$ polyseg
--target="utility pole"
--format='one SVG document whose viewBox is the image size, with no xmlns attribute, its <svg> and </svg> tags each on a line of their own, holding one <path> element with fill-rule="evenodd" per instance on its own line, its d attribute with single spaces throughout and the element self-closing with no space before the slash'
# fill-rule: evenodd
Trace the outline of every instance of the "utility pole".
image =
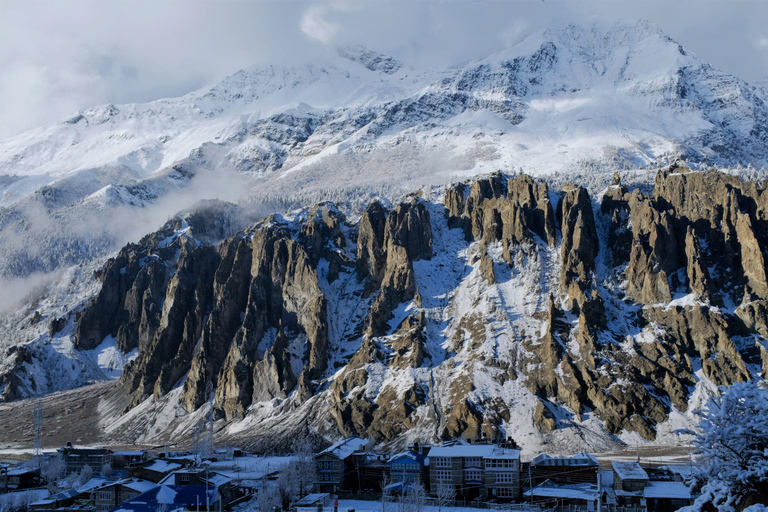
<svg viewBox="0 0 768 512">
<path fill-rule="evenodd" d="M 689 443 L 688 449 L 689 457 L 689 469 L 690 473 L 689 474 L 689 478 L 692 478 L 693 474 L 692 452 L 690 441 Z"/>
<path fill-rule="evenodd" d="M 602 512 L 602 487 L 601 489 L 602 478 L 599 466 L 598 465 L 597 482 L 597 489 L 598 493 L 597 506 L 597 512 Z"/>
<path fill-rule="evenodd" d="M 533 502 L 532 501 L 533 495 L 532 490 L 533 490 L 531 473 L 531 469 L 530 462 L 529 463 L 528 469 L 529 485 L 529 503 Z"/>
<path fill-rule="evenodd" d="M 43 411 L 41 399 L 39 399 L 34 402 L 33 418 L 34 434 L 34 456 L 38 459 L 38 463 L 40 463 L 39 459 L 42 454 L 42 441 Z"/>
<path fill-rule="evenodd" d="M 207 399 L 209 403 L 209 407 L 207 416 L 208 423 L 207 443 L 206 441 L 207 446 L 210 451 L 210 456 L 213 456 L 214 451 L 213 430 L 213 404 L 214 400 L 213 387 L 212 383 L 210 380 L 207 382 L 206 389 Z"/>
</svg>

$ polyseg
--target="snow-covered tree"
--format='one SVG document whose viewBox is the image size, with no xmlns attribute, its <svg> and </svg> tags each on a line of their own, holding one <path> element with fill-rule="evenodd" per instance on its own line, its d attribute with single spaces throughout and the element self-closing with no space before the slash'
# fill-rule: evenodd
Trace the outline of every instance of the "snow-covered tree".
<svg viewBox="0 0 768 512">
<path fill-rule="evenodd" d="M 271 512 L 276 507 L 281 506 L 281 500 L 280 493 L 277 486 L 275 485 L 265 477 L 262 478 L 260 488 L 259 488 L 256 501 L 257 507 L 260 512 Z"/>
<path fill-rule="evenodd" d="M 289 472 L 293 480 L 299 498 L 304 496 L 310 492 L 316 478 L 316 464 L 314 458 L 314 452 L 310 441 L 307 437 L 303 437 L 295 443 L 294 448 L 295 453 L 294 458 L 289 465 Z"/>
<path fill-rule="evenodd" d="M 66 464 L 61 455 L 59 453 L 46 459 L 43 463 L 41 469 L 41 476 L 46 482 L 50 493 L 52 494 L 58 491 L 58 482 L 64 475 L 66 471 Z"/>
<path fill-rule="evenodd" d="M 79 486 L 79 475 L 75 472 L 71 472 L 65 479 L 66 488 L 71 489 Z"/>
<path fill-rule="evenodd" d="M 447 506 L 452 503 L 455 499 L 456 495 L 455 490 L 452 484 L 444 481 L 442 481 L 437 483 L 436 494 L 438 508 L 438 512 L 441 512 L 442 508 Z"/>
<path fill-rule="evenodd" d="M 729 388 L 722 388 L 721 395 L 711 399 L 703 411 L 699 412 L 702 417 L 699 426 L 701 431 L 693 441 L 704 463 L 694 475 L 695 484 L 701 487 L 701 495 L 690 509 L 697 510 L 714 508 L 724 511 L 737 511 L 755 503 L 763 503 L 768 496 L 768 391 L 755 380 L 742 383 L 735 383 Z"/>
<path fill-rule="evenodd" d="M 386 512 L 387 504 L 390 498 L 390 492 L 387 488 L 390 484 L 390 479 L 388 474 L 384 473 L 382 477 L 381 484 L 382 493 L 381 494 L 381 508 L 382 512 Z"/>
<path fill-rule="evenodd" d="M 398 498 L 398 512 L 421 512 L 426 505 L 427 501 L 426 491 L 420 483 L 414 483 L 407 486 Z"/>
<path fill-rule="evenodd" d="M 86 465 L 82 468 L 78 478 L 78 485 L 83 485 L 89 481 L 93 478 L 93 471 L 90 465 Z"/>
</svg>

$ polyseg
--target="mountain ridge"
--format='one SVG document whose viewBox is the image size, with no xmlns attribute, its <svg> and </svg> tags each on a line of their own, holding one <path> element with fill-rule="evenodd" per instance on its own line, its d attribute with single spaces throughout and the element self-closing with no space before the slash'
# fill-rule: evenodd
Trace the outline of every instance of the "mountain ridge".
<svg viewBox="0 0 768 512">
<path fill-rule="evenodd" d="M 0 142 L 0 235 L 5 265 L 0 265 L 2 278 L 22 278 L 36 272 L 51 272 L 92 257 L 102 257 L 129 240 L 115 224 L 137 210 L 155 211 L 158 226 L 168 217 L 161 205 L 172 196 L 182 209 L 201 197 L 231 200 L 236 189 L 240 200 L 257 204 L 281 199 L 284 207 L 322 199 L 343 182 L 356 184 L 345 193 L 359 195 L 361 188 L 407 193 L 407 189 L 496 170 L 523 167 L 530 175 L 547 175 L 557 171 L 655 166 L 682 156 L 691 165 L 765 165 L 768 113 L 761 91 L 698 60 L 649 22 L 564 26 L 537 31 L 513 47 L 454 69 L 417 71 L 387 56 L 362 48 L 347 49 L 320 62 L 283 67 L 267 64 L 237 72 L 217 84 L 175 99 L 163 99 L 145 104 L 109 105 L 87 109 L 59 123 Z M 45 245 L 38 252 L 18 244 L 16 233 L 27 229 Z M 94 241 L 74 227 L 77 219 L 88 219 Z M 207 184 L 218 181 L 223 185 L 214 192 Z"/>
<path fill-rule="evenodd" d="M 262 450 L 308 431 L 315 436 L 363 435 L 398 446 L 408 441 L 499 434 L 511 436 L 530 449 L 605 451 L 633 443 L 678 444 L 673 431 L 695 425 L 694 411 L 722 384 L 765 376 L 768 286 L 763 235 L 764 187 L 713 171 L 699 172 L 673 166 L 659 172 L 652 192 L 630 191 L 617 180 L 595 201 L 583 187 L 570 185 L 556 192 L 524 175 L 496 175 L 414 195 L 390 206 L 372 202 L 352 221 L 331 203 L 266 219 L 224 241 L 218 214 L 179 218 L 135 245 L 129 245 L 97 271 L 102 291 L 85 307 L 69 313 L 55 337 L 69 339 L 81 351 L 98 349 L 106 338 L 124 353 L 138 350 L 112 393 L 99 407 L 104 435 L 122 442 L 161 442 L 167 435 L 184 436 L 207 414 L 206 383 L 214 381 L 216 429 L 222 442 L 247 443 Z M 216 246 L 198 239 L 195 232 L 208 234 Z M 724 232 L 704 227 L 724 223 Z"/>
<path fill-rule="evenodd" d="M 187 434 L 207 409 L 206 384 L 214 381 L 218 437 L 258 445 L 307 432 L 326 437 L 355 434 L 388 443 L 505 432 L 535 448 L 611 449 L 632 442 L 674 443 L 673 429 L 693 424 L 691 412 L 722 384 L 765 375 L 766 294 L 765 186 L 703 169 L 714 163 L 761 163 L 766 153 L 766 107 L 758 90 L 701 62 L 648 22 L 585 28 L 569 25 L 530 36 L 514 48 L 454 69 L 415 74 L 406 64 L 365 49 L 350 49 L 336 62 L 286 69 L 264 66 L 236 73 L 208 90 L 145 105 L 98 107 L 72 117 L 36 140 L 31 131 L 0 147 L 4 171 L 38 158 L 43 165 L 1 181 L 0 232 L 6 262 L 0 274 L 21 276 L 69 267 L 55 284 L 3 319 L 5 351 L 0 368 L 0 396 L 8 401 L 121 375 L 119 386 L 99 405 L 104 434 L 132 442 Z M 233 187 L 246 190 L 240 205 L 212 202 L 192 208 L 103 261 L 123 227 L 98 230 L 117 218 L 153 208 L 200 180 L 229 172 L 241 178 Z M 643 175 L 632 189 L 607 177 L 623 165 L 643 167 L 680 154 L 693 160 L 692 170 L 677 162 L 659 171 L 653 184 L 649 169 L 622 173 L 623 178 Z M 346 208 L 330 202 L 253 221 L 313 195 L 350 201 Z M 45 137 L 53 137 L 69 170 L 46 155 Z M 66 151 L 87 153 L 106 145 L 86 169 Z M 581 170 L 582 182 L 568 185 L 565 172 Z M 388 190 L 392 201 L 376 196 L 377 186 Z M 283 201 L 253 209 L 263 200 L 276 197 Z M 19 243 L 19 231 L 36 244 Z M 257 426 L 263 436 L 247 440 Z M 507 174 L 483 174 L 502 167 Z"/>
</svg>

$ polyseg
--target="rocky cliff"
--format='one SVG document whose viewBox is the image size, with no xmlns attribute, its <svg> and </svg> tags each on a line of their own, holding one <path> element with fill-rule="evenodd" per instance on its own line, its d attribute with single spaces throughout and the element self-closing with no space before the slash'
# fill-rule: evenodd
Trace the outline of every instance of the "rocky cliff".
<svg viewBox="0 0 768 512">
<path fill-rule="evenodd" d="M 287 442 L 301 431 L 325 436 L 356 435 L 398 444 L 407 440 L 504 435 L 547 442 L 564 451 L 619 444 L 637 435 L 649 441 L 667 434 L 719 385 L 765 376 L 768 365 L 768 290 L 767 269 L 768 197 L 763 186 L 715 171 L 697 172 L 675 164 L 658 173 L 652 192 L 623 187 L 619 175 L 601 195 L 593 198 L 584 187 L 569 184 L 556 191 L 527 176 L 498 174 L 445 188 L 424 190 L 394 205 L 374 200 L 361 212 L 346 214 L 330 202 L 287 215 L 275 215 L 218 243 L 199 226 L 177 220 L 123 250 L 95 273 L 102 290 L 77 317 L 75 347 L 88 350 L 113 335 L 122 351 L 138 350 L 138 357 L 126 367 L 114 397 L 134 438 L 163 437 L 140 427 L 136 407 L 175 407 L 178 425 L 192 422 L 196 412 L 214 404 L 218 436 L 259 445 L 266 440 Z"/>
</svg>

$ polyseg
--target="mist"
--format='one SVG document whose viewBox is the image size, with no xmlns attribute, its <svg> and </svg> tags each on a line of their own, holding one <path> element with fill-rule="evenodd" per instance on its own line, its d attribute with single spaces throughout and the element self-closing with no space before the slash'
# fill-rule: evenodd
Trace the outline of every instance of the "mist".
<svg viewBox="0 0 768 512">
<path fill-rule="evenodd" d="M 14 222 L 5 222 L 0 232 L 1 255 L 4 259 L 0 275 L 0 312 L 7 312 L 25 304 L 34 308 L 37 298 L 45 293 L 46 288 L 60 277 L 68 266 L 102 260 L 129 243 L 136 243 L 144 236 L 159 229 L 179 212 L 191 209 L 202 200 L 219 200 L 237 204 L 248 195 L 250 184 L 241 173 L 220 169 L 216 171 L 201 170 L 182 188 L 169 192 L 154 203 L 144 207 L 121 205 L 116 207 L 95 209 L 68 207 L 50 210 L 33 201 L 26 203 L 13 213 Z M 283 205 L 249 201 L 242 204 L 237 230 L 241 229 Z"/>
<path fill-rule="evenodd" d="M 768 30 L 762 20 L 768 19 L 768 3 L 759 0 L 731 1 L 691 0 L 630 2 L 595 0 L 576 2 L 553 0 L 421 2 L 358 2 L 339 0 L 308 2 L 248 2 L 160 1 L 110 2 L 79 0 L 66 2 L 4 1 L 0 32 L 0 138 L 6 138 L 98 104 L 136 102 L 178 96 L 217 81 L 227 75 L 260 62 L 309 60 L 340 45 L 363 44 L 418 66 L 446 66 L 485 56 L 516 43 L 530 31 L 556 20 L 581 23 L 595 16 L 614 18 L 645 18 L 658 24 L 670 36 L 703 59 L 750 82 L 768 79 Z"/>
</svg>

